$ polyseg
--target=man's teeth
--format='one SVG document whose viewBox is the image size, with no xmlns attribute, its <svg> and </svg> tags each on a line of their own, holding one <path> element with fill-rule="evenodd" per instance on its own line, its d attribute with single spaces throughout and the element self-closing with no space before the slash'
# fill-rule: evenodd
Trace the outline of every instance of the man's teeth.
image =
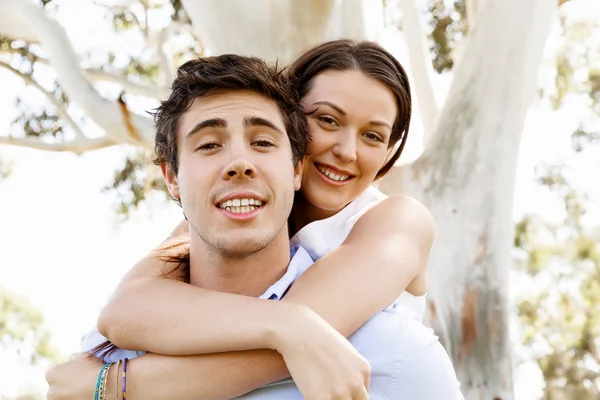
<svg viewBox="0 0 600 400">
<path fill-rule="evenodd" d="M 344 181 L 350 178 L 350 176 L 348 175 L 343 175 L 337 174 L 332 171 L 321 166 L 317 166 L 320 172 L 321 172 L 328 177 L 333 180 L 338 181 Z"/>
<path fill-rule="evenodd" d="M 255 210 L 263 204 L 262 201 L 256 199 L 250 198 L 245 198 L 243 199 L 231 199 L 219 204 L 219 208 L 226 209 L 233 213 L 247 213 L 251 212 Z"/>
</svg>

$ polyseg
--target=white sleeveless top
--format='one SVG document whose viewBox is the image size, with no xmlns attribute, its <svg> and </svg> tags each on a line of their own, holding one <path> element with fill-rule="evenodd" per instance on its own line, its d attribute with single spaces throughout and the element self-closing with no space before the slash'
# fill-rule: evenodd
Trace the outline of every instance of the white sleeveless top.
<svg viewBox="0 0 600 400">
<path fill-rule="evenodd" d="M 338 213 L 328 218 L 312 222 L 304 227 L 294 235 L 290 242 L 291 246 L 302 246 L 310 255 L 315 262 L 342 244 L 358 219 L 370 209 L 388 197 L 383 193 L 374 187 L 369 186 L 363 193 Z M 415 312 L 422 322 L 424 316 L 426 304 L 426 295 L 416 296 L 404 291 L 393 304 L 405 306 Z"/>
</svg>

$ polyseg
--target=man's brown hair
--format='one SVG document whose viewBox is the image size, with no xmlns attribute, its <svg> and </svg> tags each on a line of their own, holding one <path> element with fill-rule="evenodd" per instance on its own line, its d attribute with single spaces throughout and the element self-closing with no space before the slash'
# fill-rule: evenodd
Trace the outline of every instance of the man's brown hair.
<svg viewBox="0 0 600 400">
<path fill-rule="evenodd" d="M 220 55 L 222 56 L 200 58 L 189 61 L 180 66 L 172 86 L 172 92 L 168 99 L 162 102 L 154 113 L 156 134 L 155 139 L 155 164 L 168 163 L 174 174 L 178 173 L 178 162 L 177 141 L 180 117 L 189 109 L 195 99 L 222 92 L 248 90 L 262 95 L 274 101 L 280 110 L 291 145 L 294 167 L 304 155 L 310 138 L 306 116 L 301 108 L 297 93 L 290 89 L 285 76 L 277 65 L 270 65 L 258 58 L 233 55 Z M 158 249 L 157 257 L 164 262 L 171 264 L 172 268 L 164 274 L 180 272 L 184 281 L 189 282 L 189 240 L 178 238 Z M 108 340 L 90 350 L 90 357 L 108 357 L 119 349 Z"/>
<path fill-rule="evenodd" d="M 186 62 L 178 68 L 169 98 L 161 103 L 154 113 L 156 133 L 155 138 L 155 164 L 168 163 L 173 172 L 177 175 L 178 165 L 177 138 L 180 118 L 189 108 L 195 99 L 223 92 L 248 90 L 262 95 L 274 101 L 280 110 L 291 145 L 294 165 L 303 157 L 310 137 L 306 117 L 301 109 L 298 94 L 290 89 L 285 76 L 277 65 L 271 65 L 258 58 L 229 54 L 219 56 L 199 58 Z"/>
</svg>

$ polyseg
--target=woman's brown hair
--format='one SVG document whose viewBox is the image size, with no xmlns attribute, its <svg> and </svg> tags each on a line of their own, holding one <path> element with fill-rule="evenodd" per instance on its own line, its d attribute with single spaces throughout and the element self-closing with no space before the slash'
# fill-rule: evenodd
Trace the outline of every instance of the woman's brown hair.
<svg viewBox="0 0 600 400">
<path fill-rule="evenodd" d="M 313 79 L 319 74 L 328 70 L 357 70 L 369 77 L 381 82 L 394 93 L 397 103 L 397 115 L 390 140 L 389 147 L 393 147 L 400 141 L 398 148 L 388 161 L 377 174 L 377 178 L 381 178 L 389 171 L 400 156 L 404 148 L 408 134 L 411 116 L 412 104 L 410 88 L 406 72 L 400 63 L 391 54 L 378 44 L 367 41 L 357 41 L 342 39 L 324 43 L 312 48 L 303 54 L 288 67 L 288 78 L 291 89 L 296 91 L 301 99 L 310 91 Z"/>
</svg>

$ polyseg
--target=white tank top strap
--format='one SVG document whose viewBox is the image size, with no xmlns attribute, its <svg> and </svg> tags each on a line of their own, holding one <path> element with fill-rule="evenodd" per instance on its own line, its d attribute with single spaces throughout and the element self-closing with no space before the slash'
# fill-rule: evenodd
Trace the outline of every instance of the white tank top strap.
<svg viewBox="0 0 600 400">
<path fill-rule="evenodd" d="M 312 222 L 304 227 L 292 237 L 290 242 L 292 246 L 299 245 L 306 249 L 313 259 L 316 261 L 336 248 L 340 246 L 346 238 L 356 222 L 366 212 L 381 201 L 389 197 L 370 185 L 365 191 L 338 213 L 328 218 Z"/>
</svg>

